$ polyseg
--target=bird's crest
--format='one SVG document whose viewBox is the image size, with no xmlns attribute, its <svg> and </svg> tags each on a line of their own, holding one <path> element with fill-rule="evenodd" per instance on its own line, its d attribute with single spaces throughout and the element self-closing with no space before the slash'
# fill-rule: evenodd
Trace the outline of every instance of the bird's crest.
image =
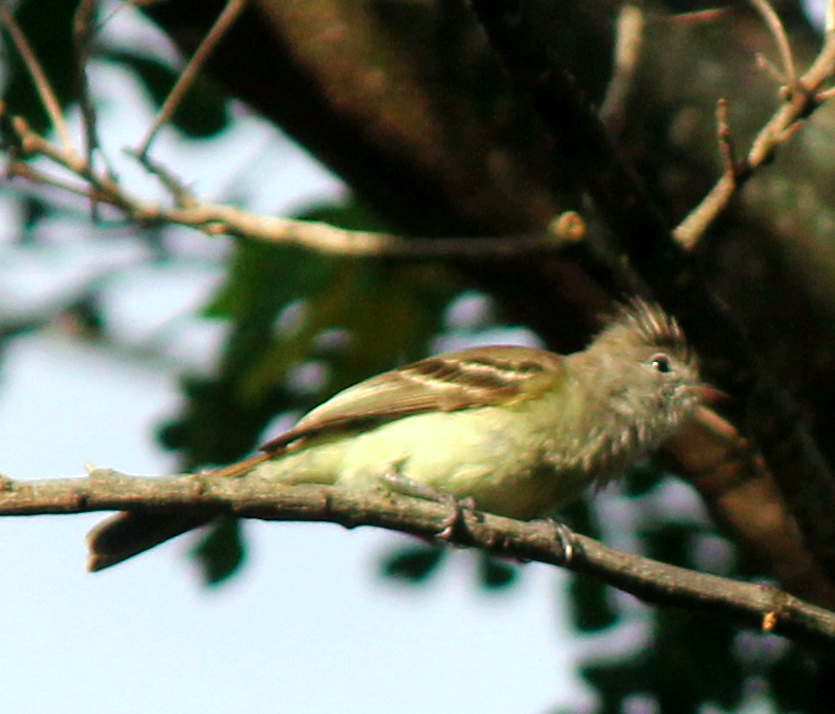
<svg viewBox="0 0 835 714">
<path fill-rule="evenodd" d="M 639 298 L 633 298 L 627 304 L 623 305 L 616 316 L 604 330 L 600 337 L 606 339 L 620 340 L 626 337 L 635 337 L 645 344 L 676 355 L 684 361 L 690 361 L 692 354 L 683 331 L 677 321 L 658 306 Z"/>
</svg>

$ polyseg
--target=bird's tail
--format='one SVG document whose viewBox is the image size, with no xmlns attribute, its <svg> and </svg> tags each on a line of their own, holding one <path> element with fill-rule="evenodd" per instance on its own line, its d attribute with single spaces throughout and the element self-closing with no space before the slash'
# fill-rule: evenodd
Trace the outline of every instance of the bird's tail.
<svg viewBox="0 0 835 714">
<path fill-rule="evenodd" d="M 137 512 L 123 512 L 98 524 L 89 534 L 87 539 L 89 551 L 87 567 L 89 571 L 95 572 L 117 564 L 135 555 L 139 554 L 181 534 L 210 522 L 211 518 L 205 516 L 181 514 Z"/>
<path fill-rule="evenodd" d="M 181 513 L 142 511 L 120 513 L 99 523 L 88 535 L 88 570 L 94 572 L 113 566 L 188 531 L 206 524 L 212 520 L 212 516 L 198 513 Z M 212 477 L 231 477 L 243 475 L 262 462 L 271 458 L 272 454 L 262 453 L 213 472 Z"/>
</svg>

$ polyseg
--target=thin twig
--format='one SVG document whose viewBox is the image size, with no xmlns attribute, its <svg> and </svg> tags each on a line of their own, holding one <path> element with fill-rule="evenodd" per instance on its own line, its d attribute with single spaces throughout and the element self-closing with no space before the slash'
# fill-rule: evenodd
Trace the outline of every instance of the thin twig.
<svg viewBox="0 0 835 714">
<path fill-rule="evenodd" d="M 682 25 L 695 24 L 707 22 L 712 22 L 718 19 L 728 11 L 724 8 L 713 8 L 702 10 L 678 13 L 673 15 L 667 15 L 651 18 L 650 23 L 656 25 Z"/>
<path fill-rule="evenodd" d="M 96 13 L 99 4 L 98 0 L 81 0 L 74 14 L 73 21 L 73 39 L 76 56 L 76 73 L 79 96 L 79 103 L 84 131 L 85 143 L 84 152 L 87 158 L 87 162 L 92 166 L 95 152 L 100 146 L 97 129 L 97 116 L 91 96 L 87 72 L 87 66 L 91 53 L 92 44 L 96 29 L 95 25 Z"/>
<path fill-rule="evenodd" d="M 145 215 L 137 214 L 137 218 L 178 224 L 197 228 L 210 235 L 229 234 L 279 244 L 301 245 L 320 253 L 343 257 L 424 260 L 460 258 L 492 261 L 558 252 L 577 242 L 577 235 L 582 233 L 582 221 L 574 211 L 563 214 L 553 225 L 566 227 L 564 232 L 530 236 L 462 238 L 405 238 L 387 234 L 340 229 L 328 224 L 252 214 L 227 205 L 201 203 L 192 207 L 183 208 L 159 209 Z"/>
<path fill-rule="evenodd" d="M 0 20 L 5 26 L 27 69 L 55 130 L 59 137 L 66 152 L 74 152 L 71 136 L 63 116 L 60 104 L 35 54 L 7 4 L 7 0 L 0 0 Z"/>
<path fill-rule="evenodd" d="M 755 55 L 755 59 L 757 66 L 757 68 L 767 73 L 776 84 L 781 85 L 787 84 L 787 79 L 783 72 L 770 60 L 762 53 L 758 52 Z"/>
<path fill-rule="evenodd" d="M 151 174 L 157 177 L 169 193 L 177 207 L 188 208 L 196 206 L 199 202 L 185 184 L 166 167 L 160 162 L 153 159 L 147 154 L 141 154 L 131 150 L 126 150 L 127 154 L 135 158 Z"/>
<path fill-rule="evenodd" d="M 720 99 L 717 103 L 717 136 L 723 164 L 725 169 L 720 179 L 711 191 L 675 230 L 674 234 L 679 241 L 683 241 L 683 236 L 701 234 L 715 219 L 728 203 L 737 190 L 739 183 L 747 178 L 748 165 L 737 160 L 731 132 L 727 120 L 727 102 Z M 691 247 L 688 243 L 685 247 Z"/>
<path fill-rule="evenodd" d="M 10 161 L 7 166 L 6 177 L 10 179 L 17 178 L 23 178 L 31 183 L 56 188 L 63 192 L 87 198 L 91 198 L 91 193 L 88 185 L 72 183 L 47 174 L 22 161 Z"/>
<path fill-rule="evenodd" d="M 75 153 L 67 153 L 32 130 L 22 118 L 14 117 L 9 124 L 17 136 L 22 156 L 41 156 L 72 172 L 87 183 L 86 197 L 110 205 L 125 213 L 127 218 L 144 223 L 183 225 L 213 236 L 230 235 L 282 245 L 297 245 L 325 254 L 344 257 L 422 260 L 448 259 L 489 260 L 523 259 L 542 254 L 553 254 L 579 242 L 585 236 L 585 223 L 576 212 L 568 211 L 556 217 L 544 234 L 529 236 L 462 238 L 405 238 L 389 234 L 341 229 L 328 224 L 254 214 L 228 205 L 198 201 L 172 173 L 147 157 L 139 157 L 147 168 L 160 178 L 174 198 L 174 206 L 147 203 L 132 195 L 107 174 L 98 172 Z M 27 171 L 22 162 L 12 158 L 9 167 L 10 176 L 19 175 L 78 193 L 79 189 L 39 172 Z"/>
<path fill-rule="evenodd" d="M 623 5 L 618 15 L 614 56 L 614 71 L 600 109 L 601 119 L 610 131 L 616 136 L 623 121 L 626 102 L 633 84 L 642 46 L 644 26 L 644 11 L 637 5 L 629 3 Z"/>
<path fill-rule="evenodd" d="M 732 197 L 760 166 L 772 159 L 777 149 L 784 143 L 802 126 L 802 122 L 831 94 L 821 89 L 823 83 L 835 74 L 835 30 L 826 33 L 821 52 L 803 76 L 796 80 L 797 89 L 789 94 L 784 102 L 755 138 L 742 167 L 737 172 L 736 180 L 730 191 L 727 173 L 723 175 L 714 187 L 694 210 L 674 229 L 674 236 L 681 245 L 688 249 L 693 249 L 703 234 L 721 212 L 726 208 Z"/>
<path fill-rule="evenodd" d="M 769 0 L 750 0 L 751 3 L 760 14 L 773 37 L 777 46 L 782 61 L 784 77 L 790 94 L 795 92 L 798 88 L 798 80 L 791 46 L 782 21 Z"/>
<path fill-rule="evenodd" d="M 246 4 L 246 0 L 228 0 L 226 5 L 190 60 L 187 64 L 162 106 L 154 122 L 139 147 L 135 152 L 140 157 L 146 156 L 154 139 L 162 125 L 166 123 L 176 110 L 180 102 L 209 56 L 219 42 L 235 21 Z"/>
<path fill-rule="evenodd" d="M 721 98 L 717 103 L 717 109 L 716 113 L 717 123 L 717 137 L 719 144 L 720 152 L 725 170 L 734 180 L 734 186 L 737 178 L 738 165 L 732 133 L 728 122 L 727 113 L 727 101 Z"/>
</svg>

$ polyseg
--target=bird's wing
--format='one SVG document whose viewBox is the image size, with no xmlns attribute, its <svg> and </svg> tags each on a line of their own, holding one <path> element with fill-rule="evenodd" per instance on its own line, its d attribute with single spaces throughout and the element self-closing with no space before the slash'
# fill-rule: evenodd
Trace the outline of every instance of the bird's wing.
<svg viewBox="0 0 835 714">
<path fill-rule="evenodd" d="M 290 430 L 261 447 L 263 451 L 272 452 L 304 437 L 332 430 L 347 430 L 423 412 L 436 411 L 453 411 L 502 403 L 514 403 L 537 395 L 557 382 L 564 374 L 564 361 L 561 356 L 547 351 L 513 346 L 491 346 L 474 348 L 443 354 L 376 376 L 344 390 L 307 414 Z"/>
</svg>

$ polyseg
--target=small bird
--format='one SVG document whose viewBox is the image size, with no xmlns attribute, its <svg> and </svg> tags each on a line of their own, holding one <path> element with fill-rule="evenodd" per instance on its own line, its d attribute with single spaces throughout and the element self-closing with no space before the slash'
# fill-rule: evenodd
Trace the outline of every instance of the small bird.
<svg viewBox="0 0 835 714">
<path fill-rule="evenodd" d="M 657 306 L 637 299 L 625 306 L 586 349 L 566 356 L 518 346 L 487 346 L 446 353 L 373 377 L 341 392 L 303 416 L 293 428 L 265 444 L 258 455 L 217 471 L 218 475 L 244 475 L 287 483 L 333 484 L 352 489 L 395 488 L 398 483 L 416 485 L 449 498 L 470 500 L 481 510 L 518 519 L 543 517 L 580 498 L 587 487 L 604 485 L 635 462 L 657 450 L 713 391 L 699 377 L 696 361 L 677 322 Z M 122 513 L 99 524 L 89 535 L 90 571 L 109 567 L 207 521 L 203 515 Z"/>
</svg>

